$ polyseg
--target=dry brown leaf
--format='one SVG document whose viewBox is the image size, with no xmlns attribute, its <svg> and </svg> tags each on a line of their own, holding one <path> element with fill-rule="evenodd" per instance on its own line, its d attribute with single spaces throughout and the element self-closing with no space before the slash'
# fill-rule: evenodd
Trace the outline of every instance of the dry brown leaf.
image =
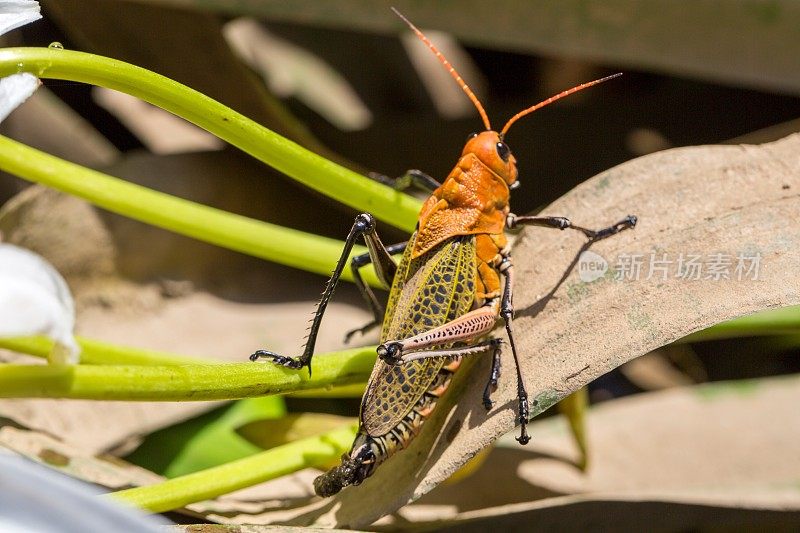
<svg viewBox="0 0 800 533">
<path fill-rule="evenodd" d="M 19 427 L 12 420 L 0 417 L 0 453 L 14 453 L 46 465 L 72 477 L 115 491 L 137 486 L 151 485 L 162 482 L 165 478 L 119 458 L 106 454 L 96 454 L 85 446 L 76 446 L 43 432 Z M 296 473 L 252 487 L 240 490 L 213 500 L 198 502 L 175 511 L 191 516 L 193 520 L 204 519 L 226 523 L 233 523 L 236 517 L 248 517 L 267 512 L 274 521 L 290 520 L 293 516 L 291 508 L 286 509 L 286 501 L 296 498 L 306 501 L 311 497 L 308 488 L 318 471 L 307 469 Z"/>
<path fill-rule="evenodd" d="M 644 390 L 657 390 L 672 387 L 689 385 L 694 383 L 688 375 L 671 363 L 669 356 L 671 352 L 678 350 L 691 350 L 687 345 L 674 344 L 656 350 L 626 363 L 620 367 L 620 371 L 631 383 Z"/>
<path fill-rule="evenodd" d="M 682 280 L 673 274 L 646 279 L 646 269 L 638 281 L 614 281 L 612 275 L 584 284 L 571 267 L 584 241 L 578 233 L 538 229 L 525 230 L 515 246 L 517 316 L 515 328 L 528 390 L 537 414 L 590 381 L 629 360 L 707 326 L 762 309 L 800 303 L 800 226 L 796 223 L 800 205 L 800 135 L 762 146 L 698 147 L 678 149 L 645 156 L 612 169 L 587 181 L 546 209 L 545 214 L 568 216 L 576 223 L 598 228 L 633 213 L 641 218 L 637 228 L 596 244 L 591 249 L 613 263 L 622 254 L 666 253 L 675 261 L 679 254 L 734 254 L 759 252 L 761 269 L 757 280 Z M 480 450 L 513 428 L 517 402 L 510 353 L 504 353 L 505 376 L 495 396 L 496 407 L 487 414 L 481 406 L 481 394 L 488 371 L 489 358 L 470 360 L 420 436 L 405 451 L 392 458 L 361 486 L 350 488 L 300 518 L 308 523 L 362 527 L 428 492 Z M 558 284 L 552 298 L 545 297 Z"/>
<path fill-rule="evenodd" d="M 339 532 L 344 533 L 351 530 L 308 527 L 298 527 L 298 528 L 283 526 L 259 525 L 230 525 L 208 524 L 192 524 L 188 525 L 174 525 L 164 529 L 164 533 L 290 533 L 294 532 L 301 533 L 335 533 Z"/>
<path fill-rule="evenodd" d="M 439 487 L 415 503 L 401 509 L 392 518 L 394 524 L 407 522 L 427 527 L 463 524 L 471 519 L 501 527 L 501 518 L 507 525 L 533 523 L 542 529 L 549 529 L 542 524 L 554 522 L 563 530 L 584 529 L 588 526 L 613 529 L 613 525 L 632 521 L 630 529 L 694 530 L 727 513 L 741 528 L 747 523 L 740 520 L 757 520 L 761 510 L 778 520 L 800 516 L 800 493 L 795 486 L 800 474 L 800 457 L 796 452 L 800 426 L 795 407 L 800 400 L 800 375 L 774 378 L 709 384 L 633 396 L 601 404 L 588 412 L 588 430 L 592 453 L 591 469 L 584 474 L 573 465 L 579 456 L 570 438 L 564 417 L 555 417 L 534 423 L 531 428 L 536 437 L 529 447 L 519 447 L 510 435 L 504 436 L 480 470 L 459 485 Z M 670 510 L 660 517 L 647 510 Z M 679 511 L 694 507 L 691 513 Z M 446 518 L 447 524 L 435 522 Z"/>
<path fill-rule="evenodd" d="M 0 428 L 0 448 L 4 448 L 56 469 L 73 477 L 114 490 L 124 489 L 131 486 L 146 485 L 161 482 L 164 478 L 137 466 L 112 457 L 98 457 L 90 452 L 62 442 L 51 436 L 39 432 L 15 427 L 4 423 Z"/>
</svg>

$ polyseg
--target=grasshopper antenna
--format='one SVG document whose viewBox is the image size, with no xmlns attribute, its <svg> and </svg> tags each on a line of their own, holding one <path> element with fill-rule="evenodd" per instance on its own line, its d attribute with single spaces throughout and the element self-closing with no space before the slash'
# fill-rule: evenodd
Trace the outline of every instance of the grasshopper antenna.
<svg viewBox="0 0 800 533">
<path fill-rule="evenodd" d="M 479 100 L 454 68 L 444 56 L 419 29 L 394 7 L 390 7 L 392 11 L 409 26 L 409 27 L 431 50 L 452 76 L 476 107 L 480 115 L 487 130 L 492 130 L 488 116 Z"/>
<path fill-rule="evenodd" d="M 585 83 L 564 91 L 528 108 L 521 111 L 509 119 L 500 133 L 501 139 L 512 125 L 519 119 L 541 108 L 562 98 L 584 89 L 604 82 L 618 77 L 622 75 L 622 73 L 617 73 L 612 75 Z"/>
</svg>

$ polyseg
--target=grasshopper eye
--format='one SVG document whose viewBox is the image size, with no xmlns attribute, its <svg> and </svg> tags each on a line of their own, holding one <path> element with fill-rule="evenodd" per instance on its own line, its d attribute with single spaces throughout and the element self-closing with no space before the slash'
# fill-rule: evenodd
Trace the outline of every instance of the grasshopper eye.
<svg viewBox="0 0 800 533">
<path fill-rule="evenodd" d="M 476 132 L 472 132 L 474 133 L 470 133 L 467 138 L 467 141 L 474 139 L 479 134 Z"/>
<path fill-rule="evenodd" d="M 502 142 L 498 142 L 496 145 L 497 152 L 500 157 L 504 162 L 508 162 L 511 153 L 510 149 L 506 144 Z"/>
</svg>

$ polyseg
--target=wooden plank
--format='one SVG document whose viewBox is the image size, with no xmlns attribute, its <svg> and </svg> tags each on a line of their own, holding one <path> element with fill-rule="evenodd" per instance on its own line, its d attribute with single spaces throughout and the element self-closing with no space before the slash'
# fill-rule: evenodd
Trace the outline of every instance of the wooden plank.
<svg viewBox="0 0 800 533">
<path fill-rule="evenodd" d="M 592 61 L 622 68 L 651 71 L 789 94 L 800 94 L 800 3 L 792 0 L 694 0 L 690 2 L 671 0 L 540 0 L 534 3 L 511 0 L 440 0 L 436 2 L 341 0 L 334 2 L 318 0 L 143 0 L 151 3 L 222 12 L 234 15 L 250 15 L 272 20 L 383 33 L 403 31 L 404 27 L 388 9 L 393 4 L 420 27 L 447 30 L 468 45 Z"/>
</svg>

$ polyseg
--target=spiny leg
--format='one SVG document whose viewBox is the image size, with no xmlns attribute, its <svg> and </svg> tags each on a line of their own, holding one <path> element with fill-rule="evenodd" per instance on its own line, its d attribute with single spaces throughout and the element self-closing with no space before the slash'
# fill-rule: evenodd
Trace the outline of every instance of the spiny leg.
<svg viewBox="0 0 800 533">
<path fill-rule="evenodd" d="M 528 395 L 523 381 L 520 363 L 516 348 L 512 329 L 513 311 L 513 266 L 510 256 L 506 254 L 500 266 L 500 271 L 504 274 L 505 282 L 501 305 L 500 315 L 503 319 L 505 323 L 505 327 L 515 364 L 516 368 L 517 376 L 518 399 L 519 403 L 518 418 L 521 428 L 520 436 L 515 439 L 522 445 L 527 444 L 530 440 L 527 430 L 527 424 L 529 420 L 529 410 Z"/>
<path fill-rule="evenodd" d="M 377 248 L 375 253 L 380 257 L 380 261 L 373 261 L 372 256 L 373 251 L 353 257 L 351 264 L 351 268 L 355 283 L 373 314 L 373 320 L 362 327 L 350 330 L 345 334 L 344 342 L 348 343 L 353 335 L 357 333 L 363 334 L 382 323 L 385 310 L 376 297 L 371 287 L 364 282 L 359 269 L 368 264 L 373 264 L 379 279 L 386 287 L 390 287 L 396 272 L 397 266 L 390 256 L 403 252 L 407 245 L 407 241 L 385 247 L 381 246 Z"/>
<path fill-rule="evenodd" d="M 377 173 L 370 173 L 369 177 L 378 182 L 400 191 L 405 190 L 413 186 L 420 190 L 428 192 L 433 192 L 442 185 L 436 180 L 427 174 L 419 170 L 411 169 L 402 176 L 394 178 Z"/>
<path fill-rule="evenodd" d="M 514 229 L 525 225 L 529 225 L 554 228 L 563 230 L 566 229 L 574 229 L 580 231 L 592 241 L 599 241 L 626 229 L 635 227 L 637 221 L 637 217 L 633 215 L 629 215 L 613 225 L 597 230 L 593 230 L 572 224 L 568 218 L 561 217 L 518 216 L 513 214 L 509 214 L 505 223 L 509 229 Z"/>
<path fill-rule="evenodd" d="M 522 445 L 527 444 L 530 440 L 526 427 L 530 415 L 528 397 L 521 374 L 521 369 L 514 339 L 512 326 L 513 314 L 513 266 L 510 256 L 506 254 L 500 266 L 500 270 L 505 276 L 505 284 L 502 298 L 500 315 L 503 319 L 517 370 L 519 409 L 518 420 L 521 426 L 521 434 L 517 439 Z M 590 239 L 590 243 L 604 239 L 636 225 L 638 217 L 630 215 L 610 226 L 597 230 L 593 230 L 574 225 L 565 217 L 555 217 L 517 216 L 510 213 L 505 223 L 509 229 L 514 229 L 523 225 L 534 225 L 559 229 L 574 229 L 580 231 Z"/>
<path fill-rule="evenodd" d="M 357 239 L 363 235 L 370 251 L 384 249 L 375 231 L 375 221 L 371 214 L 363 213 L 358 215 L 347 237 L 340 257 L 330 279 L 327 284 L 316 309 L 303 352 L 299 357 L 295 358 L 279 354 L 266 350 L 259 350 L 250 355 L 250 360 L 255 361 L 262 357 L 270 359 L 276 364 L 290 368 L 297 369 L 307 366 L 311 376 L 311 362 L 320 325 L 328 304 L 335 291 L 348 258 Z"/>
</svg>

